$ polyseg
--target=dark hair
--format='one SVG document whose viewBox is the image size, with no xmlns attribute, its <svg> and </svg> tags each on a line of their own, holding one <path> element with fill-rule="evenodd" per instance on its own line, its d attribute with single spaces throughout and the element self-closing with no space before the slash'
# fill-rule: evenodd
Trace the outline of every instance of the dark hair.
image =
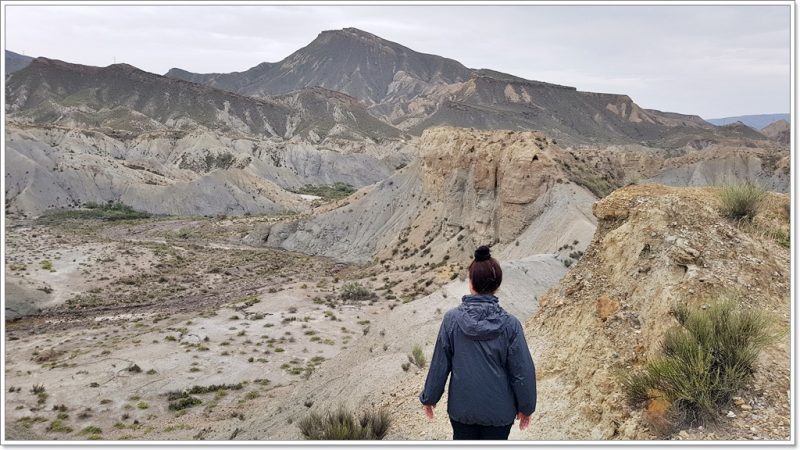
<svg viewBox="0 0 800 450">
<path fill-rule="evenodd" d="M 502 282 L 502 271 L 500 265 L 497 260 L 491 257 L 489 246 L 481 246 L 474 252 L 474 260 L 470 265 L 468 270 L 473 289 L 480 294 L 493 294 L 500 286 Z"/>
</svg>

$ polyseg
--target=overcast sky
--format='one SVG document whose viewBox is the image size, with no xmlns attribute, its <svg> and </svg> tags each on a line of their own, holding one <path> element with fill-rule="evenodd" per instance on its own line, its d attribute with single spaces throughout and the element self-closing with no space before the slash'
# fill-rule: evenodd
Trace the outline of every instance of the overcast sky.
<svg viewBox="0 0 800 450">
<path fill-rule="evenodd" d="M 264 61 L 277 62 L 313 40 L 321 30 L 356 27 L 419 51 L 453 58 L 471 68 L 490 68 L 531 79 L 576 86 L 579 90 L 628 94 L 642 107 L 699 115 L 706 118 L 751 114 L 790 112 L 790 6 L 778 6 L 626 6 L 527 5 L 505 6 L 341 6 L 281 6 L 271 5 L 215 6 L 211 5 L 153 6 L 79 6 L 5 5 L 6 49 L 33 56 L 45 56 L 77 63 L 104 66 L 117 60 L 161 75 L 174 66 L 194 72 L 239 72 Z"/>
</svg>

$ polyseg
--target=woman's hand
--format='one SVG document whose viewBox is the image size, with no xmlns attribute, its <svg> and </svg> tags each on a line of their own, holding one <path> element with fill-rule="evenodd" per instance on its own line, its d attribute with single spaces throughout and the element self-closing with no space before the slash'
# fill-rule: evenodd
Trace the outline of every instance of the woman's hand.
<svg viewBox="0 0 800 450">
<path fill-rule="evenodd" d="M 433 404 L 435 405 L 423 405 L 423 410 L 428 419 L 432 421 L 434 418 L 434 413 L 433 409 L 437 405 Z"/>
<path fill-rule="evenodd" d="M 530 415 L 525 415 L 521 412 L 518 412 L 517 417 L 518 418 L 520 422 L 519 427 L 520 430 L 524 430 L 527 429 L 530 423 Z"/>
</svg>

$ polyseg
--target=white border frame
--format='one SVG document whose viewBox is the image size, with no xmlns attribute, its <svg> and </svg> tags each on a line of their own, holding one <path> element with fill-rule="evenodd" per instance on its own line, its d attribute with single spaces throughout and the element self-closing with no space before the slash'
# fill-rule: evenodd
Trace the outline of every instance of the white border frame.
<svg viewBox="0 0 800 450">
<path fill-rule="evenodd" d="M 390 6 L 394 5 L 421 6 L 467 6 L 538 5 L 567 6 L 571 5 L 600 6 L 616 5 L 625 6 L 648 5 L 681 6 L 771 6 L 790 6 L 791 16 L 791 36 L 790 55 L 791 75 L 790 142 L 790 201 L 791 205 L 790 232 L 791 237 L 790 260 L 790 308 L 791 314 L 790 375 L 790 439 L 786 441 L 556 441 L 516 441 L 492 442 L 491 446 L 541 448 L 571 446 L 646 446 L 650 447 L 693 446 L 709 447 L 746 446 L 795 446 L 796 406 L 795 376 L 796 372 L 795 296 L 796 242 L 796 150 L 796 72 L 795 68 L 796 36 L 796 15 L 795 2 L 790 0 L 748 1 L 741 0 L 727 1 L 644 1 L 640 0 L 628 1 L 613 0 L 609 1 L 515 1 L 503 0 L 493 1 L 391 0 L 381 1 L 369 0 L 363 1 L 345 0 L 323 1 L 318 0 L 302 1 L 177 1 L 173 0 L 161 1 L 130 0 L 124 1 L 33 1 L 10 0 L 1 2 L 0 19 L 5 30 L 6 7 L 15 5 L 32 6 L 126 6 L 145 5 L 168 6 L 216 6 L 257 5 L 301 6 L 306 5 L 329 6 Z M 245 448 L 256 446 L 266 446 L 274 448 L 313 447 L 478 447 L 487 445 L 479 442 L 443 441 L 378 441 L 374 442 L 344 441 L 74 441 L 7 441 L 5 430 L 5 389 L 0 389 L 0 398 L 2 402 L 0 432 L 0 446 L 35 448 L 64 447 L 140 446 L 177 447 L 183 446 Z M 2 354 L 0 358 L 0 365 L 3 370 L 1 386 L 5 387 L 5 307 L 0 316 L 0 330 L 3 336 Z M 5 169 L 5 109 L 4 105 L 0 127 L 3 138 L 0 148 L 0 168 Z M 5 257 L 0 262 L 0 299 L 5 300 Z M 5 256 L 5 207 L 0 219 L 3 232 L 0 240 L 1 252 Z M 3 74 L 1 100 L 5 106 L 5 78 Z M 0 36 L 0 44 L 5 51 L 5 31 Z M 5 188 L 0 193 L 0 200 L 5 206 Z M 0 72 L 5 75 L 5 58 L 3 58 Z"/>
</svg>

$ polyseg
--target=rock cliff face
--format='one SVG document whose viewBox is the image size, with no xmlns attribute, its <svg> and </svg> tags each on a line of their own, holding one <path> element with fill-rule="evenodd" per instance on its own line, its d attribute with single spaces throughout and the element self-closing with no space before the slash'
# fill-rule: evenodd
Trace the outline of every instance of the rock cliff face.
<svg viewBox="0 0 800 450">
<path fill-rule="evenodd" d="M 788 233 L 788 195 L 771 193 L 765 210 L 757 216 L 752 232 L 723 218 L 718 210 L 718 200 L 713 188 L 674 188 L 655 185 L 640 185 L 621 189 L 593 205 L 599 227 L 584 256 L 573 266 L 559 285 L 540 298 L 540 310 L 526 323 L 526 335 L 535 360 L 539 362 L 539 384 L 541 404 L 530 427 L 537 439 L 654 439 L 638 411 L 626 406 L 618 374 L 644 363 L 648 355 L 657 352 L 665 330 L 677 324 L 667 312 L 675 303 L 701 304 L 726 291 L 739 291 L 746 306 L 757 306 L 769 312 L 779 328 L 789 330 L 789 250 L 771 237 L 778 230 Z M 789 334 L 761 358 L 756 384 L 762 387 L 761 400 L 766 406 L 758 415 L 784 417 L 788 414 Z M 752 420 L 727 422 L 718 439 L 750 438 Z M 766 431 L 774 439 L 787 439 L 789 429 L 775 424 Z M 713 439 L 700 431 L 694 438 Z"/>
<path fill-rule="evenodd" d="M 349 260 L 390 259 L 400 262 L 432 265 L 453 257 L 466 258 L 478 244 L 493 244 L 502 247 L 514 245 L 514 240 L 552 208 L 569 205 L 558 218 L 552 217 L 553 222 L 539 223 L 539 228 L 558 222 L 563 225 L 575 222 L 584 225 L 560 229 L 567 234 L 557 235 L 556 231 L 545 235 L 553 239 L 526 239 L 529 246 L 521 251 L 527 255 L 556 250 L 558 245 L 578 239 L 587 239 L 593 224 L 585 212 L 594 198 L 587 190 L 572 183 L 557 157 L 560 151 L 553 141 L 541 134 L 530 132 L 496 132 L 449 128 L 427 130 L 419 141 L 417 159 L 388 179 L 355 194 L 336 208 L 309 219 L 254 231 L 250 241 Z"/>
</svg>

